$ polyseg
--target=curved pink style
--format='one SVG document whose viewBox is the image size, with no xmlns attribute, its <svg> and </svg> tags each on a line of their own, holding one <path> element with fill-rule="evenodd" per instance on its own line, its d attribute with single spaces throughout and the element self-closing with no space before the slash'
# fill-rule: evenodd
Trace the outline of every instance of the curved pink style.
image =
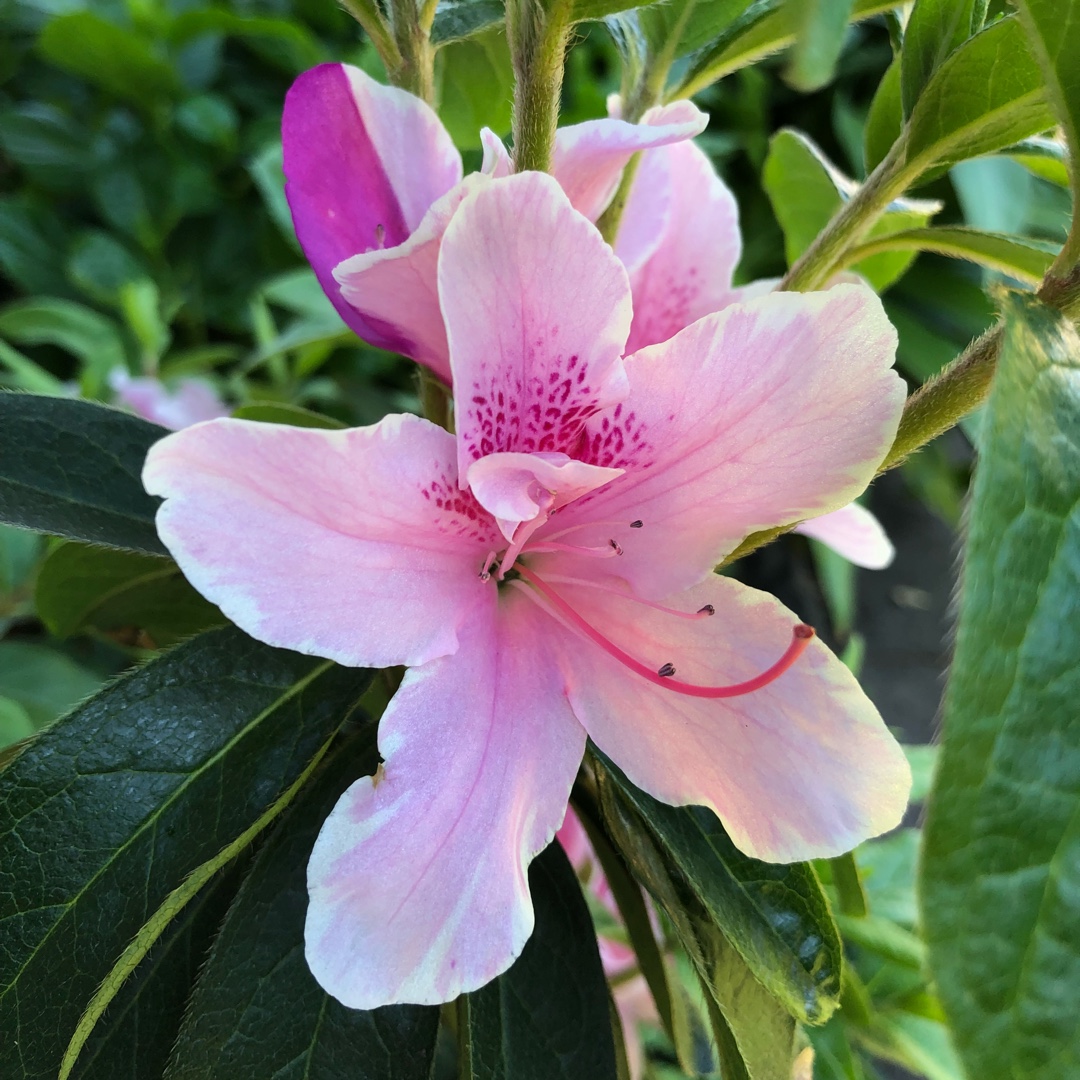
<svg viewBox="0 0 1080 1080">
<path fill-rule="evenodd" d="M 326 293 L 346 323 L 366 342 L 414 358 L 449 383 L 450 363 L 438 298 L 436 268 L 441 239 L 459 204 L 477 184 L 509 175 L 513 165 L 501 141 L 491 131 L 483 131 L 484 163 L 481 173 L 462 179 L 461 157 L 434 111 L 420 99 L 398 88 L 383 86 L 355 66 L 326 63 L 300 75 L 286 96 L 282 131 L 286 192 L 299 241 Z M 554 171 L 576 209 L 595 219 L 615 192 L 623 168 L 635 152 L 685 140 L 703 131 L 708 116 L 686 101 L 650 111 L 639 125 L 605 118 L 560 129 L 556 141 Z"/>
<path fill-rule="evenodd" d="M 351 1006 L 446 1001 L 495 977 L 517 956 L 533 926 L 526 867 L 556 834 L 587 734 L 641 787 L 667 802 L 711 806 L 745 853 L 780 862 L 837 854 L 899 821 L 911 778 L 903 754 L 848 671 L 820 642 L 793 633 L 799 621 L 774 599 L 712 574 L 713 565 L 751 530 L 839 510 L 864 487 L 894 437 L 904 384 L 891 369 L 896 339 L 874 295 L 850 285 L 818 294 L 765 296 L 701 319 L 668 340 L 623 359 L 633 317 L 627 271 L 551 176 L 527 173 L 477 184 L 461 201 L 439 246 L 437 280 L 457 398 L 457 436 L 415 417 L 389 417 L 371 427 L 333 433 L 220 419 L 175 433 L 152 448 L 143 474 L 146 488 L 165 498 L 158 519 L 161 536 L 193 584 L 258 639 L 350 664 L 412 666 L 380 725 L 381 774 L 352 785 L 324 826 L 309 864 L 308 962 L 324 988 Z"/>
</svg>

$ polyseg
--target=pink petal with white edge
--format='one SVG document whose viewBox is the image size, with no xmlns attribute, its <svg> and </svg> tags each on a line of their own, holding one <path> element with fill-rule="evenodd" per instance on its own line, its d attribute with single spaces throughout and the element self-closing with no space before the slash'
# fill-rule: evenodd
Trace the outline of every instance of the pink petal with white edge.
<svg viewBox="0 0 1080 1080">
<path fill-rule="evenodd" d="M 657 599 L 696 583 L 751 532 L 826 514 L 852 501 L 869 483 L 894 437 L 905 397 L 904 383 L 892 369 L 897 337 L 878 299 L 865 287 L 839 286 L 824 293 L 774 293 L 701 319 L 668 341 L 636 354 L 625 361 L 632 392 L 618 407 L 588 421 L 589 446 L 578 456 L 596 465 L 626 468 L 626 476 L 561 511 L 558 527 L 600 522 L 575 534 L 580 545 L 616 539 L 625 551 L 614 568 L 642 595 Z M 637 530 L 602 523 L 643 521 Z"/>
<path fill-rule="evenodd" d="M 558 129 L 554 148 L 552 172 L 567 194 L 574 208 L 592 220 L 599 217 L 615 193 L 624 167 L 635 152 L 687 140 L 701 133 L 707 125 L 709 117 L 690 102 L 684 100 L 649 110 L 638 124 L 610 118 L 592 120 Z"/>
<path fill-rule="evenodd" d="M 868 569 L 883 569 L 892 563 L 895 555 L 895 550 L 879 521 L 868 510 L 855 502 L 832 513 L 802 522 L 794 530 L 822 542 L 855 565 Z"/>
<path fill-rule="evenodd" d="M 685 696 L 638 676 L 593 644 L 569 632 L 558 640 L 573 709 L 595 743 L 621 767 L 633 783 L 669 805 L 702 804 L 717 812 L 735 844 L 748 855 L 775 863 L 838 855 L 900 823 L 910 787 L 910 771 L 902 751 L 848 669 L 816 638 L 786 672 L 763 688 L 739 697 L 713 699 Z M 702 583 L 665 601 L 672 608 L 692 613 L 711 603 L 716 614 L 696 620 L 681 619 L 592 587 L 557 586 L 582 617 L 632 655 L 655 670 L 670 662 L 676 679 L 696 685 L 723 686 L 750 680 L 772 666 L 787 650 L 797 618 L 773 597 L 712 574 Z"/>
<path fill-rule="evenodd" d="M 480 133 L 483 155 L 481 167 L 481 173 L 492 178 L 501 178 L 512 174 L 513 170 L 512 161 L 503 141 L 490 128 L 484 127 Z"/>
<path fill-rule="evenodd" d="M 654 156 L 666 158 L 670 205 L 667 228 L 652 254 L 634 269 L 631 278 L 635 316 L 627 349 L 628 353 L 665 340 L 706 314 L 718 311 L 732 302 L 732 276 L 741 256 L 738 210 L 733 196 L 718 175 L 706 154 L 691 142 L 687 141 L 648 153 L 646 161 Z M 661 187 L 648 169 L 639 181 L 635 179 L 619 230 L 640 231 L 663 214 Z"/>
<path fill-rule="evenodd" d="M 298 240 L 327 295 L 346 323 L 362 338 L 381 347 L 394 347 L 344 301 L 331 274 L 334 267 L 350 256 L 376 248 L 398 246 L 416 229 L 430 206 L 462 178 L 461 158 L 434 111 L 418 98 L 402 90 L 381 85 L 358 69 L 345 64 L 323 64 L 298 76 L 286 96 L 282 125 L 285 188 Z"/>
<path fill-rule="evenodd" d="M 478 576 L 484 556 L 498 537 L 490 519 L 457 484 L 453 437 L 429 422 L 399 414 L 366 428 L 326 431 L 227 419 L 198 425 L 165 438 L 151 448 L 142 477 L 147 491 L 166 498 L 156 517 L 159 535 L 194 587 L 257 640 L 353 666 L 413 665 L 456 651 L 460 629 L 488 593 Z"/>
<path fill-rule="evenodd" d="M 512 541 L 519 525 L 551 512 L 589 492 L 601 487 L 622 475 L 622 470 L 603 468 L 576 461 L 561 453 L 494 453 L 473 462 L 466 475 L 466 484 L 482 507 L 495 517 L 506 539 Z"/>
<path fill-rule="evenodd" d="M 563 452 L 575 457 L 586 418 L 622 397 L 629 391 L 621 357 L 631 317 L 629 288 L 624 268 L 593 226 L 571 207 L 565 194 L 549 175 L 527 172 L 484 185 L 461 204 L 444 235 L 438 267 L 439 292 L 448 338 L 455 391 L 460 471 L 463 478 L 473 460 L 497 452 Z"/>
<path fill-rule="evenodd" d="M 526 874 L 531 860 L 550 842 L 564 815 L 572 783 L 584 750 L 585 735 L 569 708 L 557 669 L 545 652 L 547 617 L 515 593 L 500 599 L 496 613 L 494 589 L 490 589 L 491 607 L 479 611 L 462 635 L 458 653 L 409 672 L 380 722 L 379 745 L 386 764 L 379 780 L 361 779 L 347 791 L 323 826 L 307 870 L 310 900 L 305 934 L 309 967 L 324 989 L 349 1007 L 368 1009 L 391 1003 L 439 1004 L 481 986 L 508 968 L 531 934 L 534 918 Z"/>
<path fill-rule="evenodd" d="M 465 197 L 485 182 L 484 176 L 472 174 L 433 204 L 417 229 L 402 244 L 390 249 L 374 250 L 353 256 L 334 268 L 333 276 L 340 285 L 341 295 L 388 347 L 426 365 L 448 384 L 451 379 L 446 333 L 438 297 L 437 270 L 440 245 L 449 222 Z"/>
</svg>

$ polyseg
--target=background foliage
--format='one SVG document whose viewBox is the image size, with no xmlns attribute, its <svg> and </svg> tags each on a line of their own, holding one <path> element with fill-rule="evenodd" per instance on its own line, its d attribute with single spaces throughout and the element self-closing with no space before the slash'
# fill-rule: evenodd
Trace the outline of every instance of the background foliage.
<svg viewBox="0 0 1080 1080">
<path fill-rule="evenodd" d="M 0 444 L 0 576 L 0 1032 L 0 1073 L 30 1077 L 428 1077 L 609 1077 L 621 1069 L 600 972 L 570 963 L 590 936 L 589 910 L 560 851 L 548 851 L 532 871 L 541 927 L 518 966 L 450 1011 L 401 1008 L 354 1014 L 325 998 L 302 964 L 303 865 L 318 824 L 344 785 L 373 766 L 371 721 L 387 697 L 383 681 L 254 644 L 190 589 L 159 547 L 137 469 L 160 428 L 76 400 L 111 400 L 110 372 L 208 377 L 241 415 L 299 423 L 361 424 L 420 404 L 409 364 L 360 344 L 340 323 L 298 251 L 282 191 L 279 111 L 292 78 L 322 60 L 345 60 L 383 74 L 375 49 L 334 0 L 0 0 L 0 386 L 46 396 L 5 398 Z M 777 869 L 743 858 L 709 815 L 659 806 L 596 756 L 576 796 L 626 925 L 593 906 L 597 929 L 633 944 L 660 1015 L 645 1031 L 648 1075 L 781 1080 L 799 1046 L 812 1045 L 817 1080 L 863 1080 L 899 1067 L 929 1079 L 1048 1077 L 1075 1075 L 1078 924 L 1076 653 L 1078 345 L 1069 319 L 1029 299 L 1008 298 L 1001 375 L 987 410 L 918 454 L 874 497 L 879 514 L 959 525 L 974 453 L 982 449 L 943 759 L 924 845 L 919 824 L 935 750 L 913 745 L 917 805 L 905 827 L 831 863 Z M 693 91 L 712 119 L 702 141 L 738 197 L 745 241 L 740 280 L 783 275 L 901 137 L 913 198 L 894 201 L 844 260 L 878 287 L 900 335 L 899 366 L 914 387 L 933 376 L 996 318 L 989 285 L 1037 286 L 1066 236 L 1071 205 L 1064 147 L 1051 128 L 1077 134 L 1077 5 L 1030 0 L 1017 18 L 1004 1 L 923 0 L 902 10 L 860 0 L 698 0 L 625 12 L 600 1 L 582 4 L 564 86 L 562 123 L 598 116 L 633 64 L 669 45 L 676 59 L 669 85 Z M 513 82 L 500 5 L 489 0 L 443 0 L 435 20 L 437 104 L 469 167 L 479 165 L 479 127 L 509 133 Z M 860 608 L 853 569 L 828 550 L 789 536 L 735 567 L 815 622 L 854 668 L 886 597 Z M 885 711 L 909 743 L 929 741 L 931 715 L 923 708 Z M 914 889 L 920 848 L 924 879 L 922 913 Z M 642 885 L 662 913 L 650 922 Z M 923 524 L 909 542 L 942 535 Z M 212 709 L 212 729 L 188 722 Z"/>
</svg>

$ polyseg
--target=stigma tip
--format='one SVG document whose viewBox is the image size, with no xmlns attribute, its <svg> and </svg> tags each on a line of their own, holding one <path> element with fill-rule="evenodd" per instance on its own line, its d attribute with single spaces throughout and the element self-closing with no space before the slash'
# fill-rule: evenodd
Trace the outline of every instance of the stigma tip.
<svg viewBox="0 0 1080 1080">
<path fill-rule="evenodd" d="M 793 629 L 793 635 L 796 639 L 805 640 L 809 640 L 816 636 L 816 632 L 812 626 L 799 623 Z"/>
</svg>

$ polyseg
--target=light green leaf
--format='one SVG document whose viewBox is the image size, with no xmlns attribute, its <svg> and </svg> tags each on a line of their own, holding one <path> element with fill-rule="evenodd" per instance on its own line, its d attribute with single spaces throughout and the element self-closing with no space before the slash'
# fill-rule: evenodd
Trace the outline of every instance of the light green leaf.
<svg viewBox="0 0 1080 1080">
<path fill-rule="evenodd" d="M 12 640 L 0 641 L 0 695 L 15 701 L 23 707 L 37 728 L 43 727 L 98 690 L 104 681 L 102 676 L 89 670 L 51 646 L 41 643 Z"/>
<path fill-rule="evenodd" d="M 870 239 L 849 251 L 845 259 L 845 266 L 859 263 L 876 254 L 887 251 L 928 251 L 966 260 L 1009 275 L 1033 285 L 1038 284 L 1056 256 L 1059 246 L 1049 242 L 962 227 L 945 227 L 911 229 Z"/>
<path fill-rule="evenodd" d="M 904 169 L 913 174 L 923 174 L 934 168 L 992 152 L 1050 128 L 1055 121 L 1046 99 L 1041 72 L 1030 51 L 1022 26 L 1014 16 L 1000 19 L 964 43 L 938 69 L 924 89 L 910 118 Z"/>
<path fill-rule="evenodd" d="M 216 607 L 193 590 L 171 559 L 68 542 L 53 547 L 38 571 L 35 599 L 38 615 L 54 635 L 63 638 L 90 627 L 106 634 L 122 634 L 126 641 L 152 647 L 165 647 L 205 629 L 225 624 L 225 618 Z"/>
<path fill-rule="evenodd" d="M 784 78 L 795 88 L 805 93 L 819 89 L 832 80 L 843 43 L 847 25 L 851 18 L 854 0 L 787 0 L 795 15 L 796 39 L 789 58 Z"/>
<path fill-rule="evenodd" d="M 236 408 L 232 414 L 235 418 L 310 428 L 327 429 L 341 429 L 348 426 L 338 420 L 295 405 L 272 402 L 255 402 Z"/>
<path fill-rule="evenodd" d="M 885 73 L 872 100 L 866 122 L 864 133 L 864 148 L 865 168 L 868 175 L 886 156 L 902 133 L 903 117 L 900 94 L 901 64 L 898 57 L 892 63 Z"/>
<path fill-rule="evenodd" d="M 1013 1080 L 1018 1075 L 1060 1080 L 1075 1077 L 1080 1045 L 1073 995 L 1063 988 L 1080 985 L 1080 734 L 1075 705 L 1080 695 L 1080 640 L 1074 615 L 1080 578 L 1080 335 L 1062 315 L 1024 294 L 1004 296 L 1004 339 L 982 431 L 980 462 L 975 476 L 954 663 L 945 702 L 941 758 L 929 805 L 921 879 L 923 922 L 940 996 L 969 1074 L 984 1080 Z"/>
<path fill-rule="evenodd" d="M 443 45 L 449 42 L 466 38 L 491 28 L 503 21 L 506 12 L 502 0 L 439 0 L 431 33 L 431 42 L 436 45 Z"/>
<path fill-rule="evenodd" d="M 981 29 L 986 10 L 986 0 L 916 0 L 905 27 L 901 60 L 901 80 L 903 117 L 910 115 L 919 96 L 936 70 L 951 53 L 975 32 Z"/>
<path fill-rule="evenodd" d="M 441 90 L 439 114 L 456 145 L 461 149 L 480 148 L 480 130 L 486 126 L 499 135 L 505 135 L 510 129 L 514 79 L 510 56 L 505 34 L 500 27 L 447 46 L 439 51 L 437 73 Z"/>
<path fill-rule="evenodd" d="M 1056 139 L 1043 137 L 1032 137 L 1001 151 L 1006 155 L 1023 166 L 1034 175 L 1065 189 L 1070 186 L 1069 171 L 1069 155 L 1063 144 Z"/>
<path fill-rule="evenodd" d="M 19 702 L 7 697 L 0 697 L 0 749 L 27 738 L 35 732 L 36 727 L 28 712 Z"/>
</svg>

